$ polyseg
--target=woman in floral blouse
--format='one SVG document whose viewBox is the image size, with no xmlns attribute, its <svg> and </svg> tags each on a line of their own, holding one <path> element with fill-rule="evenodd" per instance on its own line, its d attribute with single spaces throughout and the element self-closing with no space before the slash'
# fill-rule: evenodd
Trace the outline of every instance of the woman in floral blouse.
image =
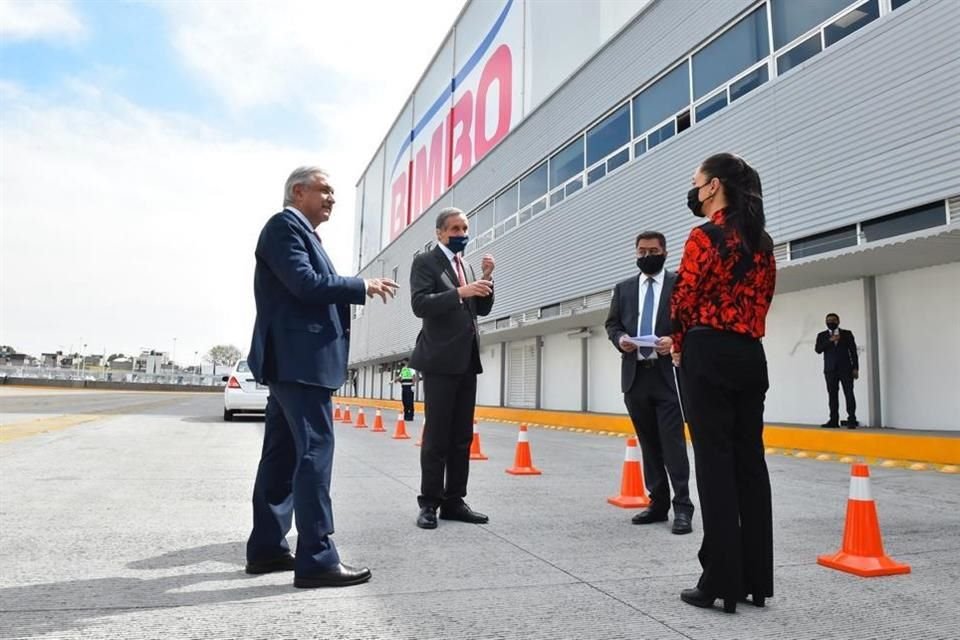
<svg viewBox="0 0 960 640">
<path fill-rule="evenodd" d="M 696 588 L 683 590 L 680 598 L 695 606 L 712 607 L 716 599 L 723 599 L 725 612 L 734 612 L 738 601 L 750 595 L 755 606 L 764 606 L 765 598 L 773 595 L 773 566 L 771 492 L 762 439 L 764 399 L 768 387 L 767 366 L 761 339 L 764 334 L 766 317 L 774 291 L 776 271 L 772 240 L 766 231 L 759 174 L 741 158 L 727 152 L 708 157 L 695 172 L 687 202 L 694 215 L 708 220 L 691 231 L 685 246 L 671 302 L 674 362 L 679 368 L 686 416 L 694 446 L 697 484 L 703 523 L 703 540 L 699 555 L 703 571 Z"/>
</svg>

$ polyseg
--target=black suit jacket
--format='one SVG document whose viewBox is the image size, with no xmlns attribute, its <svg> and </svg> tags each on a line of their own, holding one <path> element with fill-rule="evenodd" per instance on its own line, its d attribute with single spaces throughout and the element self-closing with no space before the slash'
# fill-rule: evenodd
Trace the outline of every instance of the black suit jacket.
<svg viewBox="0 0 960 640">
<path fill-rule="evenodd" d="M 477 373 L 483 372 L 479 360 L 477 336 L 478 332 L 476 317 L 490 314 L 493 303 L 493 294 L 485 298 L 473 297 L 461 301 L 457 292 L 458 277 L 446 255 L 437 245 L 432 251 L 415 256 L 412 266 L 410 279 L 411 299 L 413 313 L 424 321 L 410 360 L 411 367 L 425 374 L 439 374 L 454 375 L 467 373 L 472 369 Z M 473 268 L 464 261 L 465 278 L 469 283 L 475 280 Z"/>
<path fill-rule="evenodd" d="M 619 338 L 625 335 L 637 337 L 639 324 L 639 286 L 642 273 L 621 282 L 616 285 L 605 325 L 609 339 L 622 355 L 621 368 L 621 392 L 626 393 L 632 387 L 636 373 L 637 352 L 624 352 L 619 345 Z M 670 311 L 670 301 L 677 276 L 672 272 L 665 270 L 659 300 L 654 332 L 657 336 L 669 336 L 671 332 Z M 657 367 L 668 380 L 668 384 L 673 387 L 672 360 L 669 356 L 659 356 L 657 362 Z"/>
<path fill-rule="evenodd" d="M 853 370 L 859 370 L 857 346 L 852 332 L 841 328 L 839 332 L 840 340 L 835 344 L 830 341 L 830 331 L 820 332 L 817 336 L 815 347 L 816 353 L 822 353 L 824 357 L 824 373 L 835 373 L 843 375 L 852 374 Z"/>
</svg>

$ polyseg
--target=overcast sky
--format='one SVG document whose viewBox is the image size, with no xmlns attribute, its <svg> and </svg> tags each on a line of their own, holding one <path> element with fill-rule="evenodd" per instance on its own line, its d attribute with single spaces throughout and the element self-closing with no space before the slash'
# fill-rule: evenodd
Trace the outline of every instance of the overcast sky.
<svg viewBox="0 0 960 640">
<path fill-rule="evenodd" d="M 282 185 L 291 169 L 302 164 L 318 164 L 330 170 L 338 201 L 332 220 L 319 228 L 339 271 L 350 272 L 353 239 L 354 185 L 462 7 L 463 0 L 325 0 L 69 2 L 65 0 L 0 0 L 0 342 L 32 354 L 59 349 L 134 353 L 143 348 L 174 351 L 180 364 L 189 365 L 216 343 L 231 343 L 247 351 L 254 315 L 252 287 L 253 249 L 262 223 L 282 206 Z"/>
</svg>

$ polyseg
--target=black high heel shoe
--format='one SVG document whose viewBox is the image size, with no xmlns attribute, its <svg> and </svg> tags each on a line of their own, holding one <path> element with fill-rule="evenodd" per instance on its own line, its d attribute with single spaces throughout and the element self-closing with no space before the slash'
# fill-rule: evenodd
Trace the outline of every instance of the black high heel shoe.
<svg viewBox="0 0 960 640">
<path fill-rule="evenodd" d="M 692 589 L 686 589 L 681 592 L 680 596 L 683 601 L 694 606 L 702 608 L 712 608 L 717 598 L 704 592 L 697 587 Z M 734 598 L 723 598 L 723 610 L 727 613 L 735 613 L 737 602 Z"/>
</svg>

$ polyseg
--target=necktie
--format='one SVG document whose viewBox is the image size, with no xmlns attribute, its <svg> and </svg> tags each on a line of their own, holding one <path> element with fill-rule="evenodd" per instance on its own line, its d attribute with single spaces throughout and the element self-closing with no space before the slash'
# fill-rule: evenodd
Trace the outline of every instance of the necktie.
<svg viewBox="0 0 960 640">
<path fill-rule="evenodd" d="M 467 282 L 466 282 L 461 260 L 458 254 L 454 254 L 454 261 L 456 268 L 459 284 L 461 286 L 466 286 Z"/>
<path fill-rule="evenodd" d="M 654 284 L 654 278 L 648 277 L 646 281 L 647 286 L 640 319 L 639 334 L 641 336 L 649 335 L 653 333 Z M 641 357 L 645 359 L 649 357 L 653 353 L 653 349 L 648 347 L 640 347 L 638 351 Z"/>
</svg>

